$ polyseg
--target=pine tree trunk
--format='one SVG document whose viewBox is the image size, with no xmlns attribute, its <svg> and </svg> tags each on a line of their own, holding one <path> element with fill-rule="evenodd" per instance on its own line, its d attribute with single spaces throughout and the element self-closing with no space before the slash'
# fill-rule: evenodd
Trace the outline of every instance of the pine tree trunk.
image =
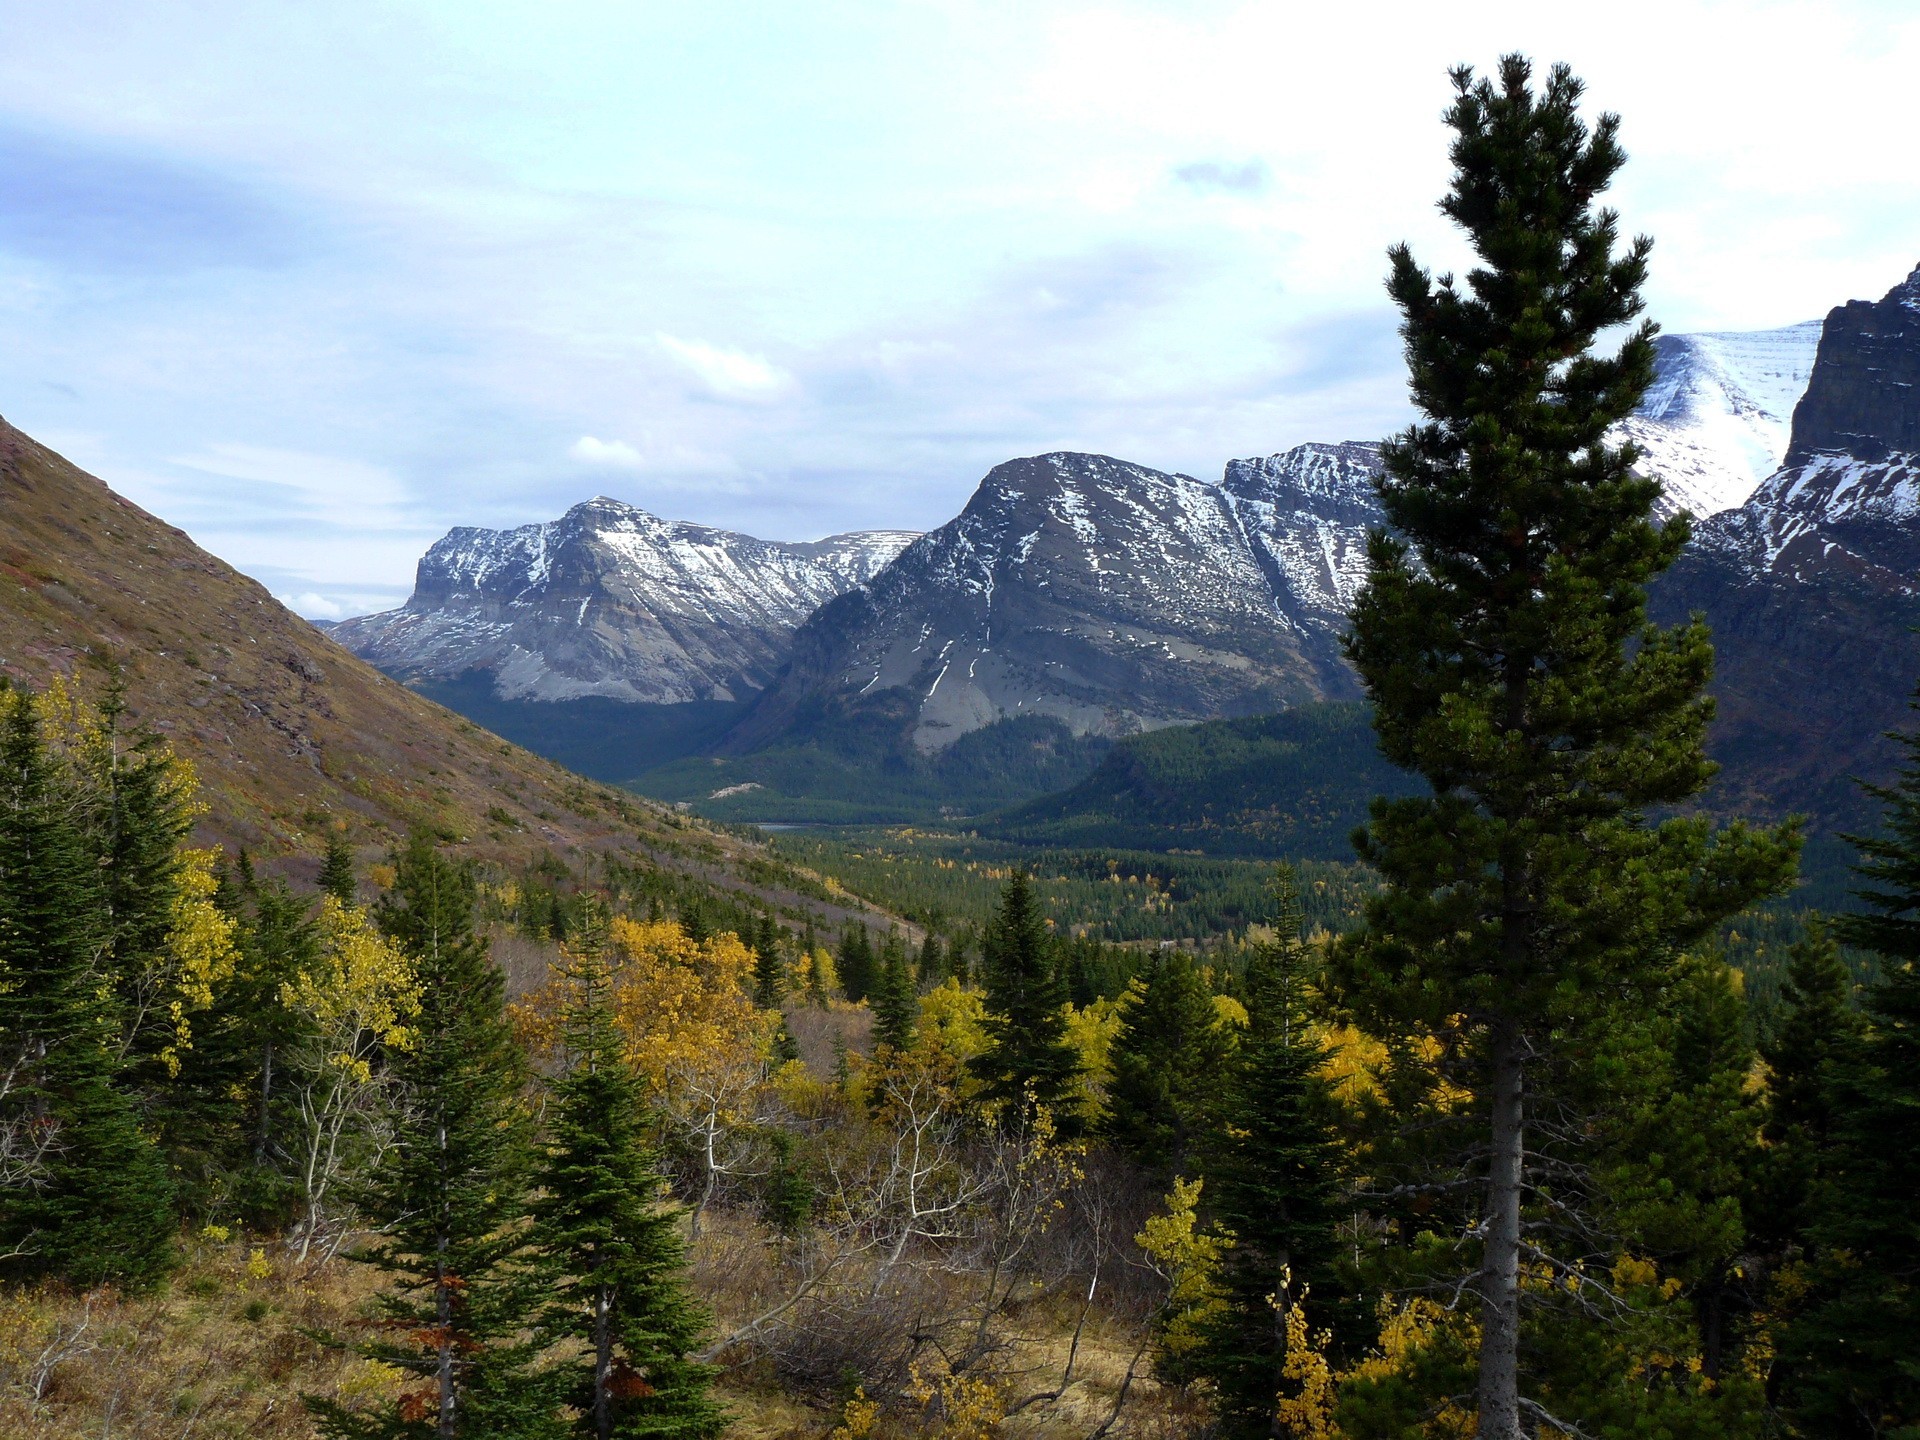
<svg viewBox="0 0 1920 1440">
<path fill-rule="evenodd" d="M 1503 1019 L 1494 1025 L 1491 1037 L 1491 1141 L 1482 1262 L 1478 1285 L 1481 1307 L 1478 1440 L 1524 1440 L 1519 1416 L 1518 1369 L 1520 1216 L 1524 1144 L 1524 1061 L 1522 1037 L 1513 1022 Z"/>
<path fill-rule="evenodd" d="M 599 1440 L 611 1440 L 613 1432 L 613 1417 L 611 1403 L 612 1370 L 613 1366 L 611 1319 L 612 1298 L 610 1287 L 603 1284 L 597 1290 L 595 1298 L 594 1335 L 595 1354 L 593 1414 L 595 1433 Z"/>
</svg>

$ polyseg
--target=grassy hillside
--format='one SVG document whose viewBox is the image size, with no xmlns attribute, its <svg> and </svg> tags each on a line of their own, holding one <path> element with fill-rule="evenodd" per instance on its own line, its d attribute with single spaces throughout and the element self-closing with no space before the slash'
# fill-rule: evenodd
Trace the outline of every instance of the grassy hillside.
<svg viewBox="0 0 1920 1440">
<path fill-rule="evenodd" d="M 1352 857 L 1350 834 L 1366 818 L 1367 804 L 1375 794 L 1411 794 L 1418 781 L 1389 764 L 1378 752 L 1364 704 L 1321 701 L 1276 714 L 1165 729 L 1120 741 L 1086 780 L 1062 793 L 1040 798 L 981 824 L 984 833 L 1025 844 L 1153 850 L 1183 849 L 1221 855 L 1346 860 Z"/>
<path fill-rule="evenodd" d="M 755 843 L 714 831 L 615 788 L 590 782 L 494 734 L 386 677 L 278 603 L 264 588 L 19 430 L 0 421 L 0 677 L 37 687 L 63 676 L 91 698 L 121 682 L 130 723 L 149 725 L 197 768 L 208 809 L 199 826 L 200 840 L 245 846 L 310 867 L 325 828 L 342 822 L 360 845 L 382 846 L 413 828 L 429 830 L 476 856 L 517 863 L 544 852 L 581 856 L 615 853 L 757 904 L 836 917 L 845 911 Z"/>
</svg>

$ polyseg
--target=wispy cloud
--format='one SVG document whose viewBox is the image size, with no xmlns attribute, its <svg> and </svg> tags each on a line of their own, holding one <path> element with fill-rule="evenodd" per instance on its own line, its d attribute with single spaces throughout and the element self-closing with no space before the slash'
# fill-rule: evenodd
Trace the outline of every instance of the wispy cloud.
<svg viewBox="0 0 1920 1440">
<path fill-rule="evenodd" d="M 640 453 L 633 445 L 621 440 L 604 441 L 591 435 L 582 435 L 568 450 L 568 456 L 581 463 L 601 468 L 635 470 L 642 468 L 644 461 Z"/>
<path fill-rule="evenodd" d="M 1214 161 L 1194 162 L 1177 166 L 1172 173 L 1179 182 L 1198 190 L 1219 190 L 1243 193 L 1255 193 L 1267 188 L 1272 178 L 1270 167 L 1262 160 L 1255 159 L 1233 164 Z"/>
<path fill-rule="evenodd" d="M 655 337 L 662 350 L 701 384 L 707 393 L 715 399 L 768 405 L 793 393 L 798 387 L 794 376 L 762 357 L 696 340 L 685 340 L 662 332 Z"/>
</svg>

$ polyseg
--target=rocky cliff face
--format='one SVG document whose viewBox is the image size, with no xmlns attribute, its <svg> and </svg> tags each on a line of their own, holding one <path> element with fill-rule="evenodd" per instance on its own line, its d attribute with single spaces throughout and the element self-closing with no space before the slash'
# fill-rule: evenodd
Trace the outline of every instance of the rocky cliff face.
<svg viewBox="0 0 1920 1440">
<path fill-rule="evenodd" d="M 414 594 L 402 609 L 343 622 L 331 631 L 335 640 L 393 674 L 447 680 L 473 670 L 490 671 L 498 699 L 564 700 L 593 695 L 658 703 L 737 698 L 766 686 L 785 658 L 793 630 L 821 603 L 870 578 L 914 538 L 910 532 L 862 532 L 809 543 L 770 542 L 707 527 L 669 521 L 603 496 L 574 507 L 557 521 L 505 531 L 459 528 L 435 544 L 419 564 Z"/>
<path fill-rule="evenodd" d="M 1788 465 L 1800 465 L 1822 454 L 1843 454 L 1871 463 L 1920 452 L 1920 270 L 1920 265 L 1879 302 L 1852 301 L 1831 311 L 1824 326 L 1816 364 L 1796 412 Z"/>
<path fill-rule="evenodd" d="M 1654 590 L 1655 614 L 1667 622 L 1701 610 L 1713 626 L 1717 652 L 1715 754 L 1727 767 L 1721 790 L 1727 801 L 1767 813 L 1798 809 L 1822 819 L 1860 814 L 1855 776 L 1886 777 L 1895 759 L 1881 732 L 1911 723 L 1906 703 L 1920 674 L 1920 645 L 1910 628 L 1920 623 L 1920 268 L 1879 302 L 1849 302 L 1828 314 L 1808 389 L 1795 412 L 1788 461 L 1741 506 L 1699 524 L 1692 547 Z"/>
<path fill-rule="evenodd" d="M 730 748 L 752 750 L 834 710 L 884 706 L 906 718 L 915 748 L 931 752 L 999 718 L 1050 715 L 1078 734 L 1122 735 L 1176 722 L 1273 711 L 1308 699 L 1355 694 L 1354 679 L 1338 655 L 1339 620 L 1359 581 L 1376 453 L 1367 446 L 1305 446 L 1269 459 L 1237 462 L 1219 486 L 1091 454 L 1057 453 L 1008 462 L 989 473 L 958 518 L 917 541 L 872 582 L 825 607 L 799 631 L 791 666 L 729 741 Z"/>
</svg>

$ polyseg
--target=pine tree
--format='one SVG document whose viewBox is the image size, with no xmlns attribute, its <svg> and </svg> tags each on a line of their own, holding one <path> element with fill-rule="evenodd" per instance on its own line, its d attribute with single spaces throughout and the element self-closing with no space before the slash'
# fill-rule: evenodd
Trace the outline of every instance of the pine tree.
<svg viewBox="0 0 1920 1440">
<path fill-rule="evenodd" d="M 256 1228 L 274 1228 L 287 1221 L 297 1190 L 285 1140 L 299 1125 L 297 1105 L 285 1078 L 286 1057 L 307 1034 L 305 1022 L 281 1002 L 282 986 L 310 967 L 320 942 L 308 899 L 295 894 L 282 879 L 257 880 L 247 898 L 230 886 L 225 907 L 235 923 L 239 955 L 232 976 L 221 986 L 211 1009 L 195 1018 L 192 1045 L 179 1055 L 179 1076 L 155 1117 L 161 1142 L 183 1177 L 183 1194 L 198 1207 L 237 1216 Z"/>
<path fill-rule="evenodd" d="M 1828 926 L 1812 916 L 1802 937 L 1789 948 L 1786 976 L 1780 990 L 1786 1013 L 1776 1030 L 1759 1048 L 1768 1068 L 1767 1111 L 1763 1132 L 1770 1146 L 1761 1175 L 1754 1222 L 1767 1249 L 1776 1256 L 1806 1249 L 1817 1191 L 1830 1178 L 1831 1164 L 1841 1134 L 1840 1089 L 1843 1079 L 1855 1071 L 1866 1026 L 1865 1016 L 1853 1002 L 1854 982 Z"/>
<path fill-rule="evenodd" d="M 362 1204 L 382 1239 L 356 1257 L 392 1277 L 379 1303 L 389 1338 L 367 1343 L 362 1352 L 426 1383 L 403 1394 L 394 1412 L 357 1416 L 330 1402 L 313 1402 L 326 1434 L 358 1440 L 434 1436 L 441 1440 L 515 1440 L 556 1434 L 551 1389 L 531 1373 L 534 1345 L 528 1337 L 536 1305 L 520 1229 L 530 1151 L 527 1122 L 517 1099 L 525 1067 L 504 1015 L 504 981 L 472 927 L 475 894 L 472 876 L 418 835 L 396 857 L 394 886 L 375 912 L 382 929 L 412 958 L 423 999 L 411 1047 L 390 1056 L 403 1098 L 394 1143 Z"/>
<path fill-rule="evenodd" d="M 554 1085 L 545 1160 L 539 1174 L 533 1238 L 553 1293 L 541 1326 L 546 1340 L 573 1345 L 576 1357 L 564 1362 L 562 1400 L 578 1414 L 573 1433 L 591 1440 L 667 1436 L 700 1440 L 720 1434 L 726 1419 L 710 1397 L 711 1368 L 689 1358 L 708 1328 L 708 1317 L 688 1293 L 678 1211 L 665 1199 L 665 1185 L 645 1139 L 646 1125 L 638 1080 L 623 1058 L 621 1036 L 615 1024 L 609 972 L 599 953 L 577 954 L 570 968 L 574 994 L 565 1018 L 564 1040 L 569 1069 Z"/>
<path fill-rule="evenodd" d="M 1865 787 L 1884 805 L 1881 835 L 1849 838 L 1859 851 L 1857 897 L 1865 913 L 1834 917 L 1838 938 L 1877 954 L 1881 972 L 1863 1000 L 1869 1027 L 1850 1060 L 1843 1054 L 1832 1092 L 1840 1139 L 1830 1184 L 1820 1186 L 1812 1233 L 1822 1252 L 1813 1303 L 1782 1344 L 1789 1412 L 1803 1433 L 1841 1437 L 1920 1435 L 1920 1374 L 1913 1337 L 1920 1334 L 1920 1225 L 1915 1222 L 1915 1197 L 1920 1195 L 1920 730 L 1891 734 L 1903 755 L 1894 785 Z"/>
<path fill-rule="evenodd" d="M 1206 982 L 1190 954 L 1177 948 L 1158 951 L 1138 986 L 1129 993 L 1112 1046 L 1112 1077 L 1107 1090 L 1106 1132 L 1111 1140 L 1145 1167 L 1164 1176 L 1186 1173 L 1194 1142 L 1209 1129 L 1230 1044 Z"/>
<path fill-rule="evenodd" d="M 1325 1328 L 1292 1313 L 1303 1306 L 1331 1315 L 1338 1296 L 1336 1225 L 1345 1217 L 1344 1155 L 1333 1121 L 1337 1110 L 1323 1071 L 1327 1054 L 1307 1023 L 1312 956 L 1300 936 L 1302 922 L 1294 873 L 1284 867 L 1275 879 L 1272 938 L 1251 948 L 1244 981 L 1248 1027 L 1226 1071 L 1226 1093 L 1206 1165 L 1206 1189 L 1218 1227 L 1232 1235 L 1218 1278 L 1224 1303 L 1207 1327 L 1195 1369 L 1213 1382 L 1223 1440 L 1259 1440 L 1288 1431 L 1276 1425 L 1276 1401 L 1298 1387 L 1287 1371 L 1290 1325 L 1296 1336 Z"/>
<path fill-rule="evenodd" d="M 168 997 L 156 990 L 153 978 L 161 974 L 181 878 L 180 848 L 190 833 L 194 817 L 173 760 L 151 735 L 126 736 L 119 727 L 122 699 L 117 686 L 110 690 L 100 710 L 102 728 L 96 774 L 77 787 L 82 810 L 92 810 L 83 823 L 102 875 L 105 930 L 101 940 L 120 1003 L 122 1068 L 119 1084 L 138 1095 L 142 1110 L 152 1112 L 173 1089 L 171 1056 L 178 1036 Z"/>
<path fill-rule="evenodd" d="M 875 978 L 875 962 L 870 937 L 865 926 L 855 921 L 844 932 L 835 964 L 843 994 L 848 1001 L 857 1004 L 869 998 Z"/>
<path fill-rule="evenodd" d="M 882 949 L 878 976 L 870 1001 L 874 1017 L 873 1038 L 876 1046 L 885 1046 L 896 1052 L 905 1052 L 914 1044 L 918 1014 L 917 994 L 904 941 L 896 931 L 890 933 Z"/>
<path fill-rule="evenodd" d="M 324 855 L 318 878 L 318 885 L 321 892 L 335 897 L 344 907 L 358 904 L 358 893 L 354 862 L 354 850 L 344 828 L 330 828 L 326 835 Z"/>
<path fill-rule="evenodd" d="M 112 1281 L 138 1289 L 163 1277 L 175 1261 L 173 1191 L 163 1161 L 140 1127 L 134 1101 L 121 1086 L 119 998 L 100 978 L 93 961 L 113 930 L 101 865 L 69 818 L 68 796 L 42 740 L 31 697 L 0 695 L 0 977 L 0 1061 L 7 1069 L 0 1125 L 8 1187 L 0 1190 L 0 1244 L 11 1256 L 5 1267 L 18 1276 L 53 1276 L 82 1287 Z"/>
<path fill-rule="evenodd" d="M 1432 795 L 1375 802 L 1360 850 L 1384 882 L 1338 968 L 1345 1001 L 1374 1033 L 1458 1036 L 1460 1075 L 1481 1128 L 1472 1288 L 1479 1310 L 1478 1434 L 1485 1440 L 1517 1440 L 1539 1420 L 1521 1375 L 1522 1213 L 1530 1194 L 1528 1086 L 1613 996 L 1658 983 L 1665 962 L 1727 915 L 1787 885 L 1795 866 L 1796 836 L 1677 818 L 1649 825 L 1644 812 L 1691 798 L 1713 773 L 1702 750 L 1712 649 L 1703 623 L 1663 631 L 1647 624 L 1644 585 L 1674 561 L 1690 535 L 1687 521 L 1652 522 L 1659 482 L 1635 474 L 1638 452 L 1607 437 L 1633 411 L 1653 373 L 1652 325 L 1630 331 L 1615 355 L 1595 353 L 1599 336 L 1636 318 L 1651 242 L 1642 237 L 1616 255 L 1617 216 L 1594 205 L 1624 160 L 1612 114 L 1589 130 L 1579 115 L 1580 81 L 1556 66 L 1537 95 L 1524 57 L 1506 56 L 1496 81 L 1455 70 L 1453 183 L 1440 208 L 1465 231 L 1479 262 L 1462 287 L 1421 270 L 1403 245 L 1392 252 L 1389 290 L 1401 310 L 1412 397 L 1425 418 L 1384 447 L 1379 495 L 1392 530 L 1370 539 L 1368 582 L 1355 607 L 1349 653 L 1369 691 L 1383 754 L 1429 780 Z"/>
<path fill-rule="evenodd" d="M 762 1007 L 772 1009 L 779 1007 L 786 991 L 786 974 L 778 933 L 770 917 L 763 916 L 756 930 L 753 946 L 754 954 L 753 976 L 755 1001 Z"/>
<path fill-rule="evenodd" d="M 1000 907 L 983 940 L 981 970 L 985 993 L 987 1048 L 969 1062 L 987 1104 L 1000 1106 L 1005 1121 L 1024 1122 L 1031 1105 L 1046 1107 L 1064 1132 L 1078 1121 L 1070 1107 L 1071 1088 L 1080 1068 L 1078 1056 L 1066 1040 L 1065 998 L 1054 961 L 1051 942 L 1025 873 L 1017 869 L 1004 888 Z"/>
<path fill-rule="evenodd" d="M 918 983 L 924 987 L 930 987 L 939 983 L 946 975 L 945 958 L 941 943 L 937 935 L 929 929 L 923 938 L 916 964 Z"/>
</svg>

